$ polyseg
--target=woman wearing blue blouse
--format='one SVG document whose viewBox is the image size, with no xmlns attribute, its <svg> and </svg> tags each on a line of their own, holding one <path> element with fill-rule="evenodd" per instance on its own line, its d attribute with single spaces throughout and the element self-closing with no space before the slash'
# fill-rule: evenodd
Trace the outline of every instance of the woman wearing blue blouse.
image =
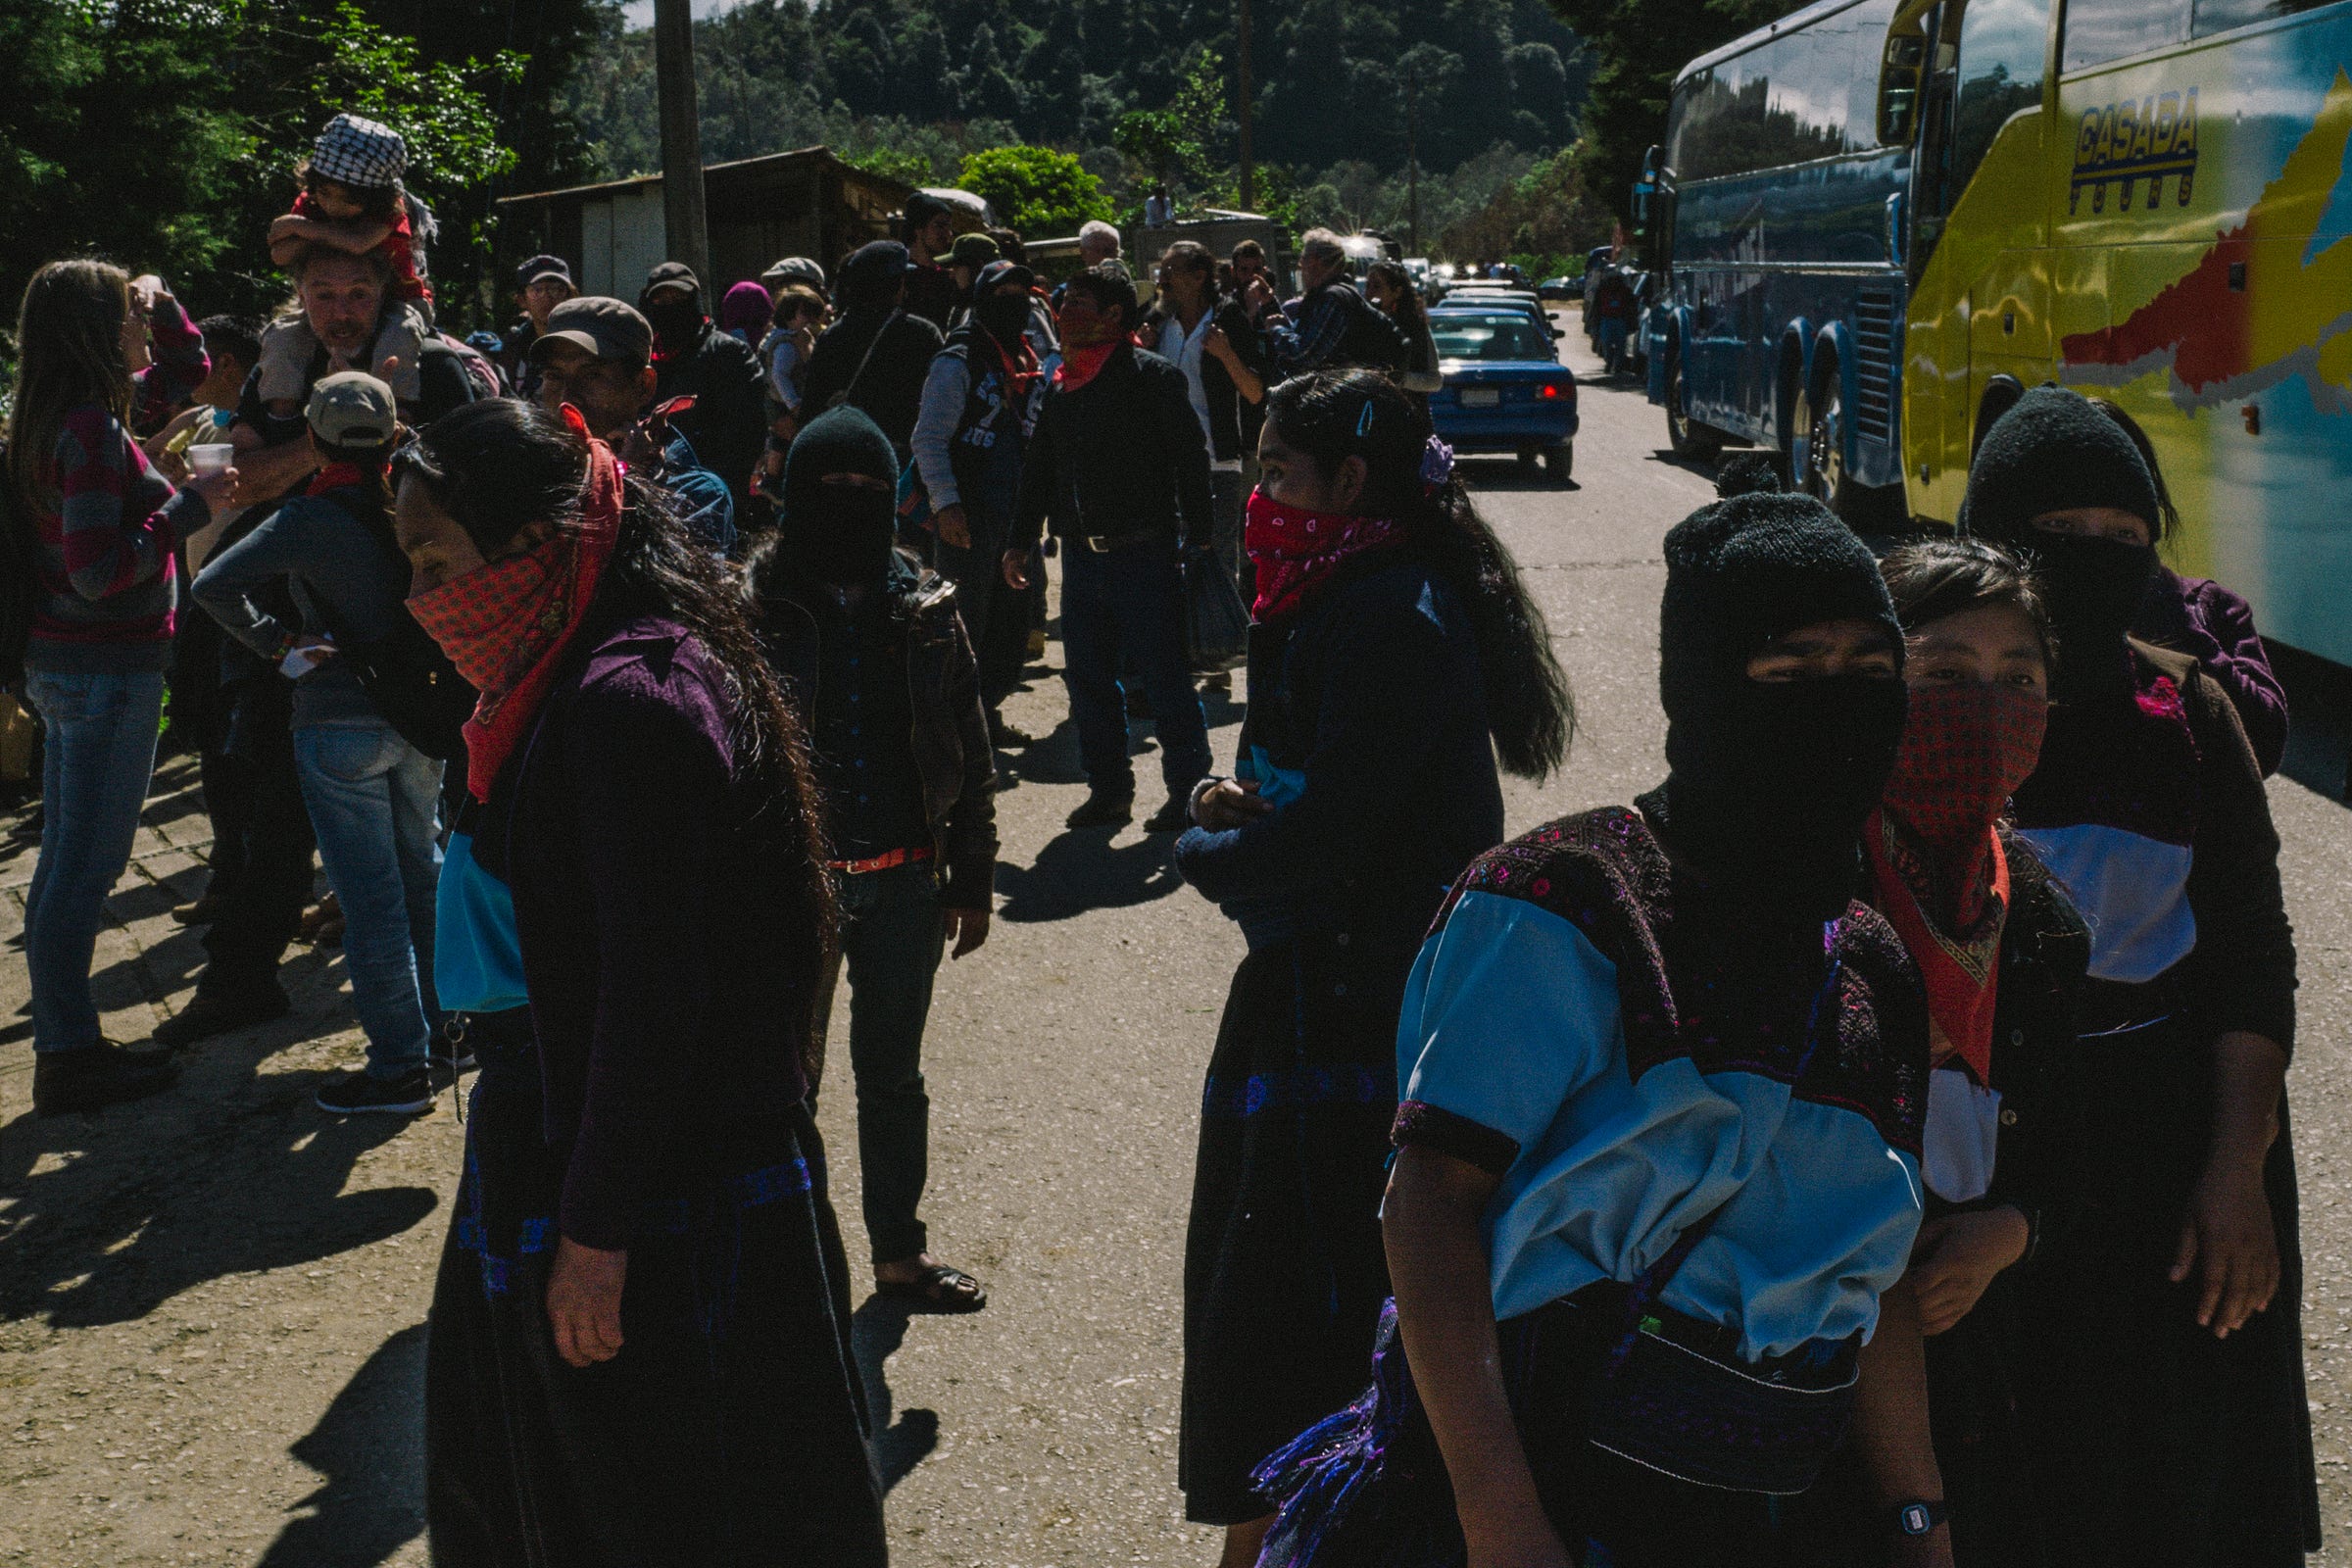
<svg viewBox="0 0 2352 1568">
<path fill-rule="evenodd" d="M 1655 1568 L 1769 1564 L 1776 1550 L 1773 1496 L 1805 1488 L 1852 1416 L 1865 1452 L 1903 1450 L 1871 1442 L 1882 1414 L 1857 1400 L 1858 1365 L 1919 1225 L 1928 1032 L 1917 973 L 1886 921 L 1859 902 L 1859 831 L 1890 769 L 1906 713 L 1899 628 L 1871 554 L 1834 515 L 1806 497 L 1760 493 L 1707 507 L 1667 535 L 1660 663 L 1670 778 L 1637 804 L 1558 820 L 1483 857 L 1461 877 L 1411 971 L 1396 1042 L 1401 1103 L 1383 1219 L 1396 1304 L 1366 1396 L 1270 1460 L 1260 1478 L 1284 1504 L 1264 1563 Z M 1916 1562 L 1947 1561 L 1930 1464 L 1917 1478 L 1881 1473 L 1890 1514 L 1917 1527 Z"/>
</svg>

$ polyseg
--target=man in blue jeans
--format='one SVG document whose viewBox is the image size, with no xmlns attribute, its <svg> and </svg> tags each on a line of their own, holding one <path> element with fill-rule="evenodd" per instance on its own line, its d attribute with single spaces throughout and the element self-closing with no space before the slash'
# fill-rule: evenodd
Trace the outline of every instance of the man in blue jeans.
<svg viewBox="0 0 2352 1568">
<path fill-rule="evenodd" d="M 325 867 L 345 915 L 344 961 L 368 1046 L 367 1068 L 342 1075 L 318 1091 L 318 1103 L 329 1112 L 416 1114 L 430 1108 L 435 1088 L 428 1048 L 437 1010 L 430 974 L 437 876 L 436 808 L 443 767 L 394 730 L 338 651 L 338 644 L 372 645 L 392 633 L 404 615 L 410 568 L 393 542 L 383 504 L 383 480 L 399 423 L 390 387 L 363 372 L 341 372 L 317 381 L 305 413 L 320 468 L 303 492 L 204 566 L 192 593 L 229 634 L 294 675 L 292 733 L 298 775 Z M 300 624 L 290 626 L 255 604 L 254 594 L 279 580 L 290 590 Z"/>
<path fill-rule="evenodd" d="M 1135 790 L 1121 670 L 1130 671 L 1143 687 L 1156 729 L 1167 800 L 1144 824 L 1152 833 L 1178 832 L 1189 823 L 1189 792 L 1212 764 L 1206 729 L 1184 642 L 1184 590 L 1180 560 L 1189 540 L 1205 551 L 1214 535 L 1209 457 L 1182 369 L 1128 341 L 1138 313 L 1135 287 L 1123 269 L 1113 264 L 1082 271 L 1066 283 L 1057 319 L 1063 352 L 1024 459 L 1020 504 L 1002 564 L 1006 583 L 1017 591 L 1027 588 L 1030 553 L 1047 522 L 1063 542 L 1062 634 L 1067 687 L 1091 795 L 1067 819 L 1072 828 L 1116 827 L 1131 819 Z"/>
</svg>

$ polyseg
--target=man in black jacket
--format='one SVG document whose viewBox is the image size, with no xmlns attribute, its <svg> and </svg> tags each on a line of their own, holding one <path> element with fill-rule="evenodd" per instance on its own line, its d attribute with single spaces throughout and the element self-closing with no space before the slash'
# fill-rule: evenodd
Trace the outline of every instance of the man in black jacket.
<svg viewBox="0 0 2352 1568">
<path fill-rule="evenodd" d="M 817 341 L 802 388 L 804 416 L 820 414 L 840 400 L 866 413 L 888 436 L 903 466 L 907 459 L 928 368 L 944 342 L 938 326 L 905 309 L 905 292 L 910 265 L 906 248 L 897 241 L 872 241 L 852 255 L 840 270 L 835 297 L 841 316 Z"/>
<path fill-rule="evenodd" d="M 657 398 L 663 400 L 692 395 L 696 406 L 674 421 L 702 462 L 727 483 L 736 516 L 748 515 L 750 478 L 764 447 L 767 429 L 765 380 L 754 351 L 730 333 L 718 330 L 706 313 L 702 285 L 694 272 L 682 263 L 665 262 L 651 270 L 637 305 L 656 333 Z"/>
<path fill-rule="evenodd" d="M 1025 458 L 1020 504 L 1003 564 L 1006 582 L 1025 589 L 1029 553 L 1047 521 L 1063 541 L 1062 631 L 1066 681 L 1092 794 L 1067 819 L 1072 827 L 1116 826 L 1131 819 L 1135 785 L 1128 752 L 1122 667 L 1141 680 L 1154 720 L 1168 801 L 1145 823 L 1149 832 L 1178 832 L 1187 823 L 1190 789 L 1211 766 L 1205 724 L 1184 648 L 1181 554 L 1189 544 L 1206 549 L 1213 533 L 1209 456 L 1183 371 L 1162 358 L 1134 348 L 1128 338 L 1138 313 L 1134 284 L 1116 264 L 1084 270 L 1067 283 L 1058 321 L 1064 353 Z"/>
<path fill-rule="evenodd" d="M 1286 377 L 1320 368 L 1364 368 L 1396 372 L 1409 364 L 1410 347 L 1394 321 L 1364 299 L 1348 279 L 1348 258 L 1339 237 L 1327 228 L 1315 228 L 1300 237 L 1299 272 L 1305 292 L 1288 306 L 1277 306 L 1270 285 L 1262 277 L 1252 283 L 1245 300 L 1256 314 L 1273 367 Z"/>
<path fill-rule="evenodd" d="M 957 959 L 980 947 L 988 932 L 996 851 L 993 758 L 981 710 L 976 667 L 949 584 L 893 547 L 897 461 L 874 421 L 855 409 L 837 409 L 810 421 L 788 454 L 778 533 L 755 555 L 750 577 L 759 628 L 769 658 L 808 724 L 818 785 L 825 799 L 843 919 L 838 947 L 851 986 L 850 1051 L 857 1091 L 863 1207 L 878 1290 L 941 1312 L 971 1312 L 986 1304 L 980 1282 L 931 1256 L 917 1208 L 926 1179 L 928 1103 L 919 1056 L 936 969 L 948 937 Z"/>
</svg>

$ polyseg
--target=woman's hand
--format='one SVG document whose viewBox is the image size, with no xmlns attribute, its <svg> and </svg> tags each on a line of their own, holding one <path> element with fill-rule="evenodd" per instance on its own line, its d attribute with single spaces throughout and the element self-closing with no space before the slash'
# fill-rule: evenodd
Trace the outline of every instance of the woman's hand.
<svg viewBox="0 0 2352 1568">
<path fill-rule="evenodd" d="M 950 956 L 957 959 L 979 949 L 988 936 L 992 912 L 988 908 L 943 909 L 944 933 L 954 944 Z"/>
<path fill-rule="evenodd" d="M 1201 792 L 1194 804 L 1192 814 L 1197 825 L 1210 832 L 1231 831 L 1275 810 L 1274 804 L 1259 797 L 1259 781 L 1225 779 Z"/>
<path fill-rule="evenodd" d="M 1007 586 L 1016 592 L 1028 590 L 1030 583 L 1027 573 L 1028 552 L 1009 550 L 1004 554 L 1002 562 L 1003 576 Z"/>
<path fill-rule="evenodd" d="M 2187 1281 L 2193 1269 L 2201 1276 L 2196 1321 L 2223 1339 L 2269 1305 L 2280 1278 L 2276 1233 L 2259 1163 L 2216 1158 L 2208 1163 L 2189 1199 L 2170 1278 L 2176 1285 Z"/>
<path fill-rule="evenodd" d="M 1948 1332 L 1972 1310 L 1996 1275 L 2022 1258 L 2030 1241 L 2030 1228 L 2024 1214 L 2012 1205 L 1949 1214 L 1924 1223 L 1914 1249 L 1908 1274 L 1919 1302 L 1921 1333 L 1931 1337 Z"/>
<path fill-rule="evenodd" d="M 546 1303 L 558 1352 L 567 1364 L 579 1369 L 613 1358 L 622 1348 L 620 1310 L 627 1264 L 627 1251 L 592 1249 L 561 1236 L 547 1290 Z"/>
<path fill-rule="evenodd" d="M 203 498 L 209 510 L 217 515 L 234 506 L 240 475 L 237 469 L 232 466 L 216 473 L 189 476 L 185 486 Z"/>
</svg>

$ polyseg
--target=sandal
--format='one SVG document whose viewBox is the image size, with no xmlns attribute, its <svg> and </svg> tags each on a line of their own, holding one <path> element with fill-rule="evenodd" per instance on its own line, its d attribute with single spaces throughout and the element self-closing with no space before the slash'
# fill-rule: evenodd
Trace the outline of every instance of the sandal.
<svg viewBox="0 0 2352 1568">
<path fill-rule="evenodd" d="M 941 1264 L 927 1269 L 916 1280 L 902 1282 L 876 1281 L 876 1294 L 882 1297 L 918 1302 L 928 1312 L 945 1315 L 960 1315 L 979 1311 L 987 1305 L 987 1292 L 977 1279 L 949 1265 Z"/>
</svg>

